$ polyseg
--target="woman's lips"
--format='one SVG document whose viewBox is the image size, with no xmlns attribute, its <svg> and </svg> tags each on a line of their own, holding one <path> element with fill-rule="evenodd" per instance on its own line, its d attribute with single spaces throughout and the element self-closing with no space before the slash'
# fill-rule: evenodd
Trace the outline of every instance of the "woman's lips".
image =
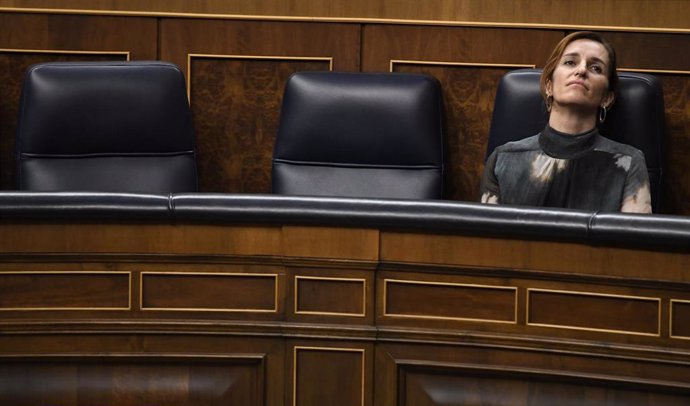
<svg viewBox="0 0 690 406">
<path fill-rule="evenodd" d="M 574 86 L 579 86 L 583 87 L 583 88 L 588 90 L 588 88 L 585 84 L 584 82 L 575 80 L 577 81 L 572 81 L 567 83 L 567 86 L 571 86 L 576 85 Z"/>
</svg>

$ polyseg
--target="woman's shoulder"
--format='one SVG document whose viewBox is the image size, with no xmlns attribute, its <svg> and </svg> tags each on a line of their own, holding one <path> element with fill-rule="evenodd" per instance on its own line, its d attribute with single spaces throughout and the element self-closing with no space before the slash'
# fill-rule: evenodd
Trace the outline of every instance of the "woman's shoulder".
<svg viewBox="0 0 690 406">
<path fill-rule="evenodd" d="M 608 152 L 613 154 L 617 154 L 626 155 L 634 158 L 639 157 L 644 157 L 643 153 L 638 149 L 628 144 L 621 143 L 608 138 L 598 134 L 594 144 L 594 149 L 596 150 Z"/>
<path fill-rule="evenodd" d="M 520 140 L 509 142 L 496 148 L 497 153 L 516 152 L 520 152 L 534 150 L 540 148 L 538 139 L 540 134 L 537 134 Z"/>
</svg>

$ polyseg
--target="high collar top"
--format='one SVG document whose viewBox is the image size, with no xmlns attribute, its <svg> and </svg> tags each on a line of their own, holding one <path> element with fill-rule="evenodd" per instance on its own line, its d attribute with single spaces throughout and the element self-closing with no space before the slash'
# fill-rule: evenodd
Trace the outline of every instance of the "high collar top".
<svg viewBox="0 0 690 406">
<path fill-rule="evenodd" d="M 539 144 L 542 150 L 548 155 L 554 158 L 563 159 L 575 159 L 592 150 L 596 139 L 599 135 L 599 131 L 596 127 L 586 132 L 578 134 L 570 134 L 561 132 L 554 129 L 547 125 L 539 135 Z"/>
</svg>

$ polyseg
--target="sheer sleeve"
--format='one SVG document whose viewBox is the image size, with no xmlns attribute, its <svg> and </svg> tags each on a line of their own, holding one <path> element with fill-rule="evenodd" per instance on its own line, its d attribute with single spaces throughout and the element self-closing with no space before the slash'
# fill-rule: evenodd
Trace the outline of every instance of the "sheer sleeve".
<svg viewBox="0 0 690 406">
<path fill-rule="evenodd" d="M 630 167 L 626 178 L 621 207 L 621 212 L 634 213 L 651 213 L 651 200 L 649 179 L 644 155 L 640 151 L 636 151 L 632 158 Z"/>
<path fill-rule="evenodd" d="M 481 180 L 480 189 L 481 202 L 484 203 L 496 204 L 500 203 L 500 193 L 498 180 L 495 174 L 495 168 L 497 157 L 497 153 L 495 149 L 487 160 L 485 164 L 483 175 Z"/>
</svg>

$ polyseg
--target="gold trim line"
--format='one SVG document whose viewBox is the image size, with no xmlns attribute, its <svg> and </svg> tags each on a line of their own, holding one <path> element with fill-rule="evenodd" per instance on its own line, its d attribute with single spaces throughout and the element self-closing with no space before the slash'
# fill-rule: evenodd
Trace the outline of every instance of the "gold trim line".
<svg viewBox="0 0 690 406">
<path fill-rule="evenodd" d="M 387 18 L 357 17 L 294 16 L 242 14 L 204 13 L 166 12 L 142 11 L 69 9 L 40 8 L 0 7 L 0 12 L 15 13 L 48 14 L 72 14 L 118 16 L 147 17 L 194 18 L 213 19 L 248 20 L 287 22 L 315 22 L 377 24 L 447 26 L 456 27 L 519 28 L 549 29 L 558 30 L 581 30 L 627 32 L 664 33 L 690 33 L 690 28 L 670 27 L 666 28 L 656 27 L 630 26 L 618 26 L 575 24 L 535 23 L 516 23 L 492 21 L 432 20 L 399 19 Z"/>
<path fill-rule="evenodd" d="M 463 62 L 441 61 L 404 60 L 390 60 L 389 69 L 392 73 L 395 64 L 408 65 L 421 65 L 444 66 L 474 67 L 493 68 L 513 68 L 517 69 L 522 68 L 536 68 L 536 65 L 532 64 L 519 64 L 497 63 L 473 63 Z"/>
<path fill-rule="evenodd" d="M 674 303 L 679 303 L 687 305 L 690 305 L 690 300 L 671 299 L 669 306 L 669 337 L 673 339 L 690 340 L 690 336 L 674 335 L 673 332 L 673 308 Z"/>
<path fill-rule="evenodd" d="M 10 48 L 0 48 L 0 52 L 15 53 L 31 53 L 54 54 L 79 55 L 123 55 L 127 57 L 126 61 L 130 61 L 131 51 L 107 51 L 85 50 L 65 50 L 43 49 L 32 49 Z"/>
<path fill-rule="evenodd" d="M 682 70 L 675 70 L 653 69 L 629 68 L 617 68 L 617 72 L 637 72 L 641 73 L 664 74 L 690 75 L 690 71 Z"/>
</svg>

